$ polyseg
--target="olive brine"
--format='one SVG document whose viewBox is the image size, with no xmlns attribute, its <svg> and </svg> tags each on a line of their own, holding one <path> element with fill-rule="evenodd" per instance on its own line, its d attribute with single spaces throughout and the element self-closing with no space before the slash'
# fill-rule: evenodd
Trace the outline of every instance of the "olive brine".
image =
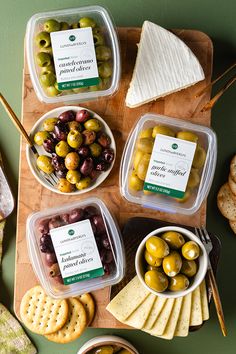
<svg viewBox="0 0 236 354">
<path fill-rule="evenodd" d="M 181 233 L 173 231 L 169 231 L 162 234 L 161 237 L 155 236 L 151 236 L 146 242 L 146 247 L 144 252 L 145 272 L 144 279 L 146 284 L 152 289 L 157 292 L 163 292 L 167 289 L 174 292 L 185 290 L 189 287 L 191 280 L 196 274 L 198 269 L 198 265 L 197 261 L 200 254 L 200 249 L 197 243 L 193 241 L 186 241 Z"/>
<path fill-rule="evenodd" d="M 34 137 L 34 142 L 44 148 L 47 153 L 51 154 L 51 157 L 47 155 L 40 155 L 37 159 L 37 167 L 47 174 L 55 173 L 59 179 L 57 187 L 59 191 L 66 193 L 70 193 L 76 190 L 82 190 L 91 186 L 101 172 L 109 170 L 114 159 L 114 150 L 110 147 L 111 139 L 103 130 L 102 123 L 87 110 L 82 109 L 77 112 L 71 110 L 61 113 L 58 118 L 48 118 L 43 123 L 43 130 L 37 132 Z"/>
<path fill-rule="evenodd" d="M 112 55 L 112 50 L 106 43 L 105 35 L 101 27 L 98 26 L 94 19 L 87 17 L 79 18 L 76 23 L 59 22 L 54 19 L 49 19 L 43 23 L 42 30 L 36 35 L 35 40 L 36 45 L 39 50 L 36 55 L 36 62 L 40 70 L 39 79 L 41 85 L 47 95 L 52 97 L 62 95 L 71 94 L 75 94 L 92 91 L 99 91 L 108 89 L 111 84 L 111 80 L 113 72 Z M 59 90 L 56 79 L 50 35 L 51 32 L 61 31 L 79 28 L 86 28 L 91 26 L 92 30 L 99 75 L 99 84 L 93 86 L 77 88 L 71 90 Z"/>
<path fill-rule="evenodd" d="M 64 284 L 60 271 L 59 266 L 50 234 L 50 230 L 66 225 L 85 220 L 90 220 L 91 226 L 94 234 L 100 257 L 104 270 L 104 276 L 111 274 L 114 268 L 114 259 L 111 245 L 103 218 L 99 210 L 94 205 L 90 205 L 83 208 L 75 208 L 69 212 L 56 215 L 50 218 L 40 220 L 38 226 L 38 230 L 40 234 L 39 241 L 40 250 L 43 255 L 44 264 L 47 266 L 47 273 L 50 278 L 58 283 Z"/>
</svg>

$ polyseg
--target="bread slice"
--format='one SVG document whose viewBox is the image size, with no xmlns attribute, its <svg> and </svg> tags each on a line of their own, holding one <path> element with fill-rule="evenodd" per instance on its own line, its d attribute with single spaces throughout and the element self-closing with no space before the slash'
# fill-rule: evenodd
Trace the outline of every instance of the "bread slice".
<svg viewBox="0 0 236 354">
<path fill-rule="evenodd" d="M 138 52 L 132 79 L 126 97 L 126 105 L 131 108 L 137 107 L 143 104 L 191 86 L 205 78 L 203 70 L 197 58 L 186 44 L 171 32 L 149 21 L 145 21 L 142 28 L 141 37 L 138 47 Z"/>
</svg>

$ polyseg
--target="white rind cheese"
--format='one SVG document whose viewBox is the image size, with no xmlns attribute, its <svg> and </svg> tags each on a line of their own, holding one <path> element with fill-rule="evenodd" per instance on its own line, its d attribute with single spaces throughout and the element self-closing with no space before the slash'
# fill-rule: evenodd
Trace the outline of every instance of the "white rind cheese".
<svg viewBox="0 0 236 354">
<path fill-rule="evenodd" d="M 142 28 L 140 43 L 138 47 L 138 52 L 132 79 L 126 97 L 126 105 L 131 108 L 137 107 L 143 104 L 191 86 L 205 78 L 203 70 L 197 58 L 186 44 L 171 32 L 149 21 L 145 21 Z"/>
</svg>

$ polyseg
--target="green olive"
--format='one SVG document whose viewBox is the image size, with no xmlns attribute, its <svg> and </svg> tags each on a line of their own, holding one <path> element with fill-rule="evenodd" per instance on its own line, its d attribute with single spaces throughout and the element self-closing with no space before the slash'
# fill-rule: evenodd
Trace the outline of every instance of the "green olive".
<svg viewBox="0 0 236 354">
<path fill-rule="evenodd" d="M 171 249 L 178 249 L 182 247 L 185 242 L 185 240 L 183 236 L 179 232 L 171 231 L 167 231 L 161 236 L 164 241 L 168 244 Z"/>
<path fill-rule="evenodd" d="M 83 93 L 88 91 L 88 87 L 82 87 L 80 88 L 76 88 L 72 89 L 73 92 L 77 94 L 79 93 Z"/>
<path fill-rule="evenodd" d="M 183 259 L 182 262 L 182 267 L 180 272 L 188 277 L 193 277 L 197 272 L 197 265 L 195 261 L 193 260 L 189 260 Z"/>
<path fill-rule="evenodd" d="M 152 255 L 146 250 L 145 249 L 144 256 L 144 257 L 147 263 L 152 266 L 159 267 L 162 263 L 162 258 L 157 258 Z"/>
<path fill-rule="evenodd" d="M 52 56 L 53 55 L 53 51 L 51 46 L 48 47 L 39 49 L 41 50 L 39 51 L 42 52 L 50 54 Z"/>
<path fill-rule="evenodd" d="M 41 32 L 40 32 L 36 35 L 35 40 L 36 43 L 39 48 L 46 48 L 50 46 L 51 44 L 50 34 L 44 31 L 43 31 Z"/>
<path fill-rule="evenodd" d="M 109 62 L 103 62 L 99 64 L 98 67 L 99 76 L 102 78 L 107 78 L 111 77 L 112 73 L 112 64 Z"/>
<path fill-rule="evenodd" d="M 55 74 L 55 69 L 53 64 L 52 64 L 48 66 L 46 66 L 41 68 L 41 74 L 51 72 Z"/>
<path fill-rule="evenodd" d="M 50 174 L 54 172 L 54 169 L 51 163 L 51 158 L 45 155 L 40 155 L 37 159 L 37 167 L 41 170 L 47 174 Z"/>
<path fill-rule="evenodd" d="M 103 82 L 101 78 L 99 78 L 99 83 L 96 85 L 91 86 L 89 87 L 89 91 L 93 92 L 94 91 L 102 90 L 103 88 Z"/>
<path fill-rule="evenodd" d="M 84 124 L 85 129 L 90 131 L 99 132 L 102 128 L 102 126 L 99 120 L 95 118 L 94 118 L 87 120 Z"/>
<path fill-rule="evenodd" d="M 67 142 L 69 146 L 75 149 L 79 148 L 81 146 L 83 142 L 83 138 L 80 132 L 76 130 L 71 130 L 68 134 L 67 138 Z"/>
<path fill-rule="evenodd" d="M 56 78 L 55 74 L 49 71 L 50 72 L 45 72 L 41 74 L 40 75 L 39 79 L 42 86 L 46 87 L 53 86 L 55 84 Z"/>
<path fill-rule="evenodd" d="M 170 277 L 172 277 L 178 274 L 179 273 L 182 266 L 182 260 L 180 254 L 176 251 L 171 251 L 170 254 L 165 257 L 164 257 L 162 265 L 165 273 L 167 275 Z"/>
<path fill-rule="evenodd" d="M 174 131 L 168 127 L 167 126 L 157 125 L 159 126 L 155 126 L 153 129 L 152 137 L 155 138 L 157 134 L 158 134 L 174 137 L 175 135 Z"/>
<path fill-rule="evenodd" d="M 143 181 L 139 179 L 135 171 L 132 171 L 132 172 L 129 178 L 129 189 L 133 190 L 134 191 L 139 191 L 143 189 Z"/>
<path fill-rule="evenodd" d="M 160 266 L 161 267 L 156 267 L 149 264 L 147 264 L 146 269 L 146 271 L 152 270 L 156 270 L 162 272 L 163 272 L 163 268 Z"/>
<path fill-rule="evenodd" d="M 113 346 L 109 345 L 104 345 L 106 346 L 100 346 L 96 348 L 93 349 L 91 353 L 92 354 L 112 354 L 114 353 Z"/>
<path fill-rule="evenodd" d="M 70 29 L 70 25 L 66 22 L 60 22 L 60 29 L 61 31 Z"/>
<path fill-rule="evenodd" d="M 71 184 L 75 184 L 79 182 L 81 178 L 81 175 L 79 171 L 75 170 L 68 170 L 67 175 L 66 173 L 66 178 Z"/>
<path fill-rule="evenodd" d="M 151 155 L 146 153 L 146 154 L 143 155 L 137 167 L 137 175 L 140 179 L 144 181 L 145 180 L 148 168 L 151 156 Z"/>
<path fill-rule="evenodd" d="M 100 32 L 96 32 L 98 33 L 93 33 L 93 38 L 95 46 L 100 46 L 105 44 L 105 40 L 103 34 Z"/>
<path fill-rule="evenodd" d="M 50 137 L 50 134 L 46 131 L 38 131 L 34 136 L 34 142 L 38 145 L 40 146 L 43 145 L 44 140 L 45 140 Z"/>
<path fill-rule="evenodd" d="M 59 22 L 53 19 L 51 19 L 47 20 L 44 24 L 44 30 L 49 33 L 53 32 L 58 31 L 61 29 L 61 26 Z"/>
<path fill-rule="evenodd" d="M 196 168 L 201 169 L 204 165 L 206 158 L 206 152 L 202 147 L 198 145 L 196 149 L 193 161 L 193 167 Z"/>
<path fill-rule="evenodd" d="M 81 132 L 82 132 L 83 129 L 81 124 L 79 122 L 75 121 L 70 121 L 72 122 L 68 122 L 69 131 L 70 130 L 75 130 Z"/>
<path fill-rule="evenodd" d="M 148 129 L 141 130 L 138 136 L 138 138 L 152 138 L 153 128 L 146 128 Z"/>
<path fill-rule="evenodd" d="M 40 67 L 44 67 L 47 66 L 45 67 L 52 65 L 52 58 L 50 54 L 42 52 L 38 52 L 40 53 L 37 53 L 36 58 L 37 63 Z"/>
<path fill-rule="evenodd" d="M 70 150 L 70 146 L 64 141 L 60 141 L 55 147 L 56 154 L 61 157 L 66 157 Z"/>
<path fill-rule="evenodd" d="M 190 172 L 189 179 L 188 178 L 187 188 L 194 188 L 198 186 L 200 182 L 200 177 L 197 169 L 193 168 L 192 168 Z"/>
<path fill-rule="evenodd" d="M 46 88 L 46 90 L 49 96 L 53 97 L 59 95 L 60 93 L 59 89 L 58 91 L 57 88 L 54 86 L 50 86 Z"/>
<path fill-rule="evenodd" d="M 80 26 L 78 22 L 76 22 L 72 24 L 71 27 L 73 29 L 81 28 L 80 27 Z"/>
<path fill-rule="evenodd" d="M 57 186 L 58 190 L 64 193 L 70 193 L 74 191 L 74 185 L 69 182 L 66 178 L 60 178 L 58 183 Z"/>
<path fill-rule="evenodd" d="M 185 259 L 190 260 L 194 260 L 198 258 L 200 254 L 200 250 L 199 246 L 196 242 L 192 241 L 189 241 L 185 243 L 182 248 L 182 254 Z"/>
<path fill-rule="evenodd" d="M 154 193 L 150 191 L 147 190 L 143 190 L 144 195 L 154 195 Z"/>
<path fill-rule="evenodd" d="M 167 276 L 163 273 L 159 271 L 155 270 L 150 270 L 145 273 L 144 278 L 145 282 L 147 285 L 148 286 L 155 291 L 160 292 L 162 292 L 166 290 L 168 286 L 168 280 Z"/>
<path fill-rule="evenodd" d="M 131 352 L 126 349 L 123 349 L 116 354 L 131 354 Z"/>
<path fill-rule="evenodd" d="M 95 50 L 96 54 L 96 57 L 98 61 L 106 61 L 110 59 L 112 54 L 111 51 L 111 50 L 108 46 L 104 46 L 100 45 L 102 46 L 97 46 Z"/>
<path fill-rule="evenodd" d="M 169 285 L 169 290 L 174 292 L 178 291 L 182 291 L 187 289 L 189 285 L 189 281 L 187 277 L 186 276 L 182 274 L 179 274 L 169 279 L 170 280 Z"/>
<path fill-rule="evenodd" d="M 198 136 L 194 133 L 187 131 L 181 131 L 176 134 L 176 137 L 183 140 L 187 140 L 188 141 L 197 143 L 198 139 Z"/>
<path fill-rule="evenodd" d="M 154 139 L 152 138 L 141 138 L 138 140 L 137 147 L 140 151 L 141 151 L 145 153 L 149 153 L 150 154 L 152 152 L 154 143 Z"/>
<path fill-rule="evenodd" d="M 57 124 L 58 118 L 47 118 L 43 123 L 43 127 L 45 131 L 52 132 L 54 129 L 56 122 Z"/>
<path fill-rule="evenodd" d="M 177 202 L 182 203 L 184 203 L 190 198 L 191 194 L 190 189 L 186 189 L 186 190 L 183 197 L 181 198 L 174 198 Z"/>
<path fill-rule="evenodd" d="M 144 154 L 145 153 L 139 150 L 137 150 L 134 155 L 133 162 L 133 166 L 136 171 L 137 171 L 137 170 L 139 163 L 141 160 Z"/>
<path fill-rule="evenodd" d="M 149 253 L 153 256 L 157 258 L 162 258 L 166 257 L 169 253 L 169 247 L 167 243 L 164 240 L 157 236 L 151 236 L 146 242 L 146 248 Z"/>
<path fill-rule="evenodd" d="M 88 17 L 84 17 L 80 19 L 79 22 L 80 28 L 84 28 L 89 27 L 95 28 L 96 27 L 96 23 L 92 18 Z"/>
<path fill-rule="evenodd" d="M 92 181 L 90 177 L 84 177 L 86 178 L 82 178 L 77 184 L 76 182 L 76 187 L 78 190 L 82 190 L 88 188 L 91 184 Z"/>
<path fill-rule="evenodd" d="M 91 143 L 93 144 L 89 145 L 90 152 L 93 157 L 98 157 L 100 156 L 102 152 L 102 148 L 101 145 L 100 145 L 97 143 Z"/>
<path fill-rule="evenodd" d="M 66 155 L 65 160 L 65 167 L 69 170 L 75 170 L 77 169 L 79 165 L 80 159 L 79 154 L 78 156 L 77 152 L 70 152 Z"/>
</svg>

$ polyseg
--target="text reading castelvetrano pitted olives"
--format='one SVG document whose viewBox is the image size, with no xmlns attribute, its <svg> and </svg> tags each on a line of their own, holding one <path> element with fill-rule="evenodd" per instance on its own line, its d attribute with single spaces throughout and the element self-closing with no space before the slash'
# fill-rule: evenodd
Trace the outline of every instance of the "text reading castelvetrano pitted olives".
<svg viewBox="0 0 236 354">
<path fill-rule="evenodd" d="M 88 354 L 131 354 L 131 352 L 129 350 L 125 349 L 120 346 L 114 345 L 108 344 L 110 345 L 100 345 L 93 349 L 88 352 Z"/>
<path fill-rule="evenodd" d="M 184 195 L 180 198 L 171 197 L 175 202 L 183 203 L 187 202 L 199 186 L 201 177 L 201 171 L 204 166 L 206 158 L 206 152 L 199 142 L 199 138 L 197 134 L 190 131 L 178 131 L 165 125 L 153 125 L 152 127 L 144 128 L 139 132 L 134 151 L 132 162 L 132 168 L 129 174 L 128 187 L 131 193 L 150 197 L 160 196 L 160 194 L 148 190 L 144 190 L 144 183 L 146 179 L 150 160 L 154 145 L 155 139 L 158 135 L 162 135 L 192 142 L 197 144 L 189 176 Z M 171 198 L 170 197 L 166 195 L 167 198 Z M 155 179 L 153 176 L 153 182 Z"/>
<path fill-rule="evenodd" d="M 105 90 L 109 88 L 111 84 L 113 71 L 112 52 L 111 48 L 107 44 L 107 42 L 104 29 L 98 26 L 94 19 L 89 17 L 83 17 L 74 22 L 75 23 L 60 22 L 54 19 L 47 19 L 42 25 L 42 31 L 38 32 L 35 37 L 35 43 L 38 50 L 35 57 L 35 60 L 39 70 L 39 81 L 43 89 L 48 96 L 52 97 L 54 96 L 65 95 L 69 93 L 74 94 L 93 91 Z M 99 83 L 94 86 L 74 88 L 71 90 L 59 90 L 54 66 L 53 55 L 50 33 L 80 28 L 85 28 L 87 27 L 91 27 L 92 31 L 99 76 Z"/>
<path fill-rule="evenodd" d="M 75 208 L 64 213 L 59 214 L 39 220 L 37 227 L 39 238 L 39 246 L 43 262 L 46 268 L 46 271 L 50 280 L 63 284 L 63 281 L 55 251 L 51 237 L 50 230 L 53 229 L 85 220 L 89 220 L 94 234 L 100 257 L 104 270 L 104 277 L 114 272 L 115 266 L 112 248 L 104 221 L 100 211 L 95 205 L 88 205 L 82 208 L 81 207 Z M 67 182 L 66 178 L 64 182 Z M 66 185 L 62 188 L 66 188 Z"/>
<path fill-rule="evenodd" d="M 50 156 L 44 155 L 39 156 L 37 160 L 37 167 L 47 174 L 55 173 L 60 180 L 57 186 L 58 190 L 64 193 L 70 193 L 76 190 L 82 190 L 91 186 L 102 172 L 109 170 L 114 159 L 114 150 L 110 147 L 111 139 L 103 129 L 102 123 L 88 111 L 83 109 L 77 112 L 71 110 L 62 112 L 59 117 L 48 118 L 43 123 L 43 130 L 36 132 L 34 136 L 34 142 L 38 145 L 42 146 Z"/>
<path fill-rule="evenodd" d="M 168 231 L 158 236 L 151 236 L 146 242 L 143 257 L 145 270 L 144 279 L 145 283 L 152 289 L 157 292 L 162 292 L 166 290 L 172 291 L 174 292 L 187 289 L 191 283 L 198 270 L 198 259 L 200 255 L 200 247 L 196 242 L 187 240 L 180 232 L 172 231 Z"/>
</svg>

